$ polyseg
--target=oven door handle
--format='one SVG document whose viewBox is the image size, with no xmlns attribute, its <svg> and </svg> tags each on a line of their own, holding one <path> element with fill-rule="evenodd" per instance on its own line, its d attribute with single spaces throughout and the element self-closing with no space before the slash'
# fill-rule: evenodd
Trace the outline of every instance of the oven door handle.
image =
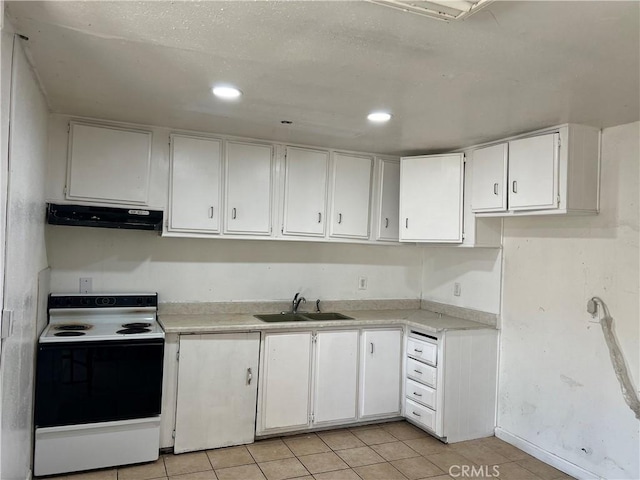
<svg viewBox="0 0 640 480">
<path fill-rule="evenodd" d="M 252 380 L 252 370 L 251 368 L 247 368 L 247 375 L 246 379 L 247 385 L 250 385 Z"/>
</svg>

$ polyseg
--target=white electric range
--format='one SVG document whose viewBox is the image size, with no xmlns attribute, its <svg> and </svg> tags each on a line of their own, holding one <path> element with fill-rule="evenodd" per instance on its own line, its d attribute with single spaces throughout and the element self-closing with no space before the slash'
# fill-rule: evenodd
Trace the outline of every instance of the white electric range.
<svg viewBox="0 0 640 480">
<path fill-rule="evenodd" d="M 157 321 L 157 294 L 79 294 L 67 295 L 51 294 L 48 303 L 49 323 L 39 338 L 36 373 L 34 474 L 38 476 L 72 472 L 156 460 L 159 455 L 159 442 L 164 346 L 164 332 Z"/>
</svg>

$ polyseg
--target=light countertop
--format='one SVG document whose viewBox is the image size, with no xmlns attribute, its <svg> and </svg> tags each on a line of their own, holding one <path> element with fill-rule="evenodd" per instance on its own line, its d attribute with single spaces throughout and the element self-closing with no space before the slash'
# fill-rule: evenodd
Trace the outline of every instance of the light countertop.
<svg viewBox="0 0 640 480">
<path fill-rule="evenodd" d="M 212 313 L 206 314 L 184 313 L 162 313 L 157 317 L 167 334 L 194 334 L 234 332 L 243 331 L 264 331 L 319 328 L 354 327 L 397 325 L 419 328 L 425 331 L 436 333 L 450 330 L 495 329 L 495 326 L 438 313 L 427 310 L 405 309 L 375 310 L 355 310 L 351 311 L 343 309 L 339 312 L 354 318 L 351 320 L 275 322 L 270 323 L 262 321 L 247 313 Z M 257 311 L 256 314 L 265 313 Z"/>
</svg>

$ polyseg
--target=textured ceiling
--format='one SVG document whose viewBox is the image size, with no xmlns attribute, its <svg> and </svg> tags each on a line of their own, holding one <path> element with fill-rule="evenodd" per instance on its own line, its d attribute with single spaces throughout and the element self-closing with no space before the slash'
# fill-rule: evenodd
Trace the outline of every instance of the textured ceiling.
<svg viewBox="0 0 640 480">
<path fill-rule="evenodd" d="M 640 2 L 496 2 L 463 21 L 448 23 L 409 14 L 364 1 L 216 2 L 153 1 L 149 2 L 24 2 L 6 2 L 8 14 L 18 32 L 30 37 L 26 44 L 54 112 L 307 144 L 384 153 L 411 153 L 447 150 L 568 121 L 606 127 L 640 119 Z M 214 99 L 209 88 L 219 82 L 233 83 L 245 92 L 240 101 L 229 103 Z M 372 125 L 365 118 L 374 109 L 387 109 L 395 116 L 387 125 Z M 293 125 L 281 125 L 280 120 L 291 120 Z"/>
</svg>

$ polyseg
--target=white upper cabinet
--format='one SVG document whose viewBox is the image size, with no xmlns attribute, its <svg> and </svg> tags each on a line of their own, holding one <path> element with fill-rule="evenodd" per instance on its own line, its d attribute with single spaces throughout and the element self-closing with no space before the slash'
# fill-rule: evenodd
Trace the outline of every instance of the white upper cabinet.
<svg viewBox="0 0 640 480">
<path fill-rule="evenodd" d="M 569 124 L 543 130 L 515 138 L 499 145 L 474 150 L 472 154 L 473 170 L 472 211 L 482 216 L 557 214 L 593 214 L 598 212 L 600 132 L 598 128 Z"/>
<path fill-rule="evenodd" d="M 475 150 L 472 154 L 472 162 L 473 170 L 471 200 L 471 208 L 473 212 L 490 211 L 505 211 L 507 207 L 507 189 L 508 146 L 507 142 L 500 144 Z"/>
<path fill-rule="evenodd" d="M 329 153 L 325 151 L 294 147 L 286 147 L 285 164 L 285 187 L 284 214 L 282 230 L 283 235 L 325 236 L 326 217 L 327 182 L 329 167 Z"/>
<path fill-rule="evenodd" d="M 373 158 L 348 154 L 336 153 L 334 157 L 333 172 L 333 181 L 330 236 L 364 239 L 368 239 L 369 231 L 371 184 Z"/>
<path fill-rule="evenodd" d="M 171 143 L 169 222 L 168 229 L 175 231 L 210 233 L 218 233 L 220 229 L 221 210 L 220 205 L 221 189 L 222 141 L 217 139 L 176 135 L 171 135 Z"/>
<path fill-rule="evenodd" d="M 152 133 L 148 131 L 127 129 L 113 126 L 87 124 L 70 121 L 66 189 L 66 199 L 124 204 L 147 204 L 148 200 L 151 158 L 151 143 Z"/>
<path fill-rule="evenodd" d="M 557 205 L 558 189 L 558 162 L 559 134 L 555 133 L 516 140 L 509 142 L 509 209 L 514 210 L 525 210 L 547 208 L 552 208 Z"/>
<path fill-rule="evenodd" d="M 399 235 L 399 214 L 400 168 L 400 163 L 397 161 L 382 159 L 379 163 L 379 209 L 378 226 L 376 236 L 376 240 L 398 241 Z"/>
<path fill-rule="evenodd" d="M 269 235 L 271 231 L 272 165 L 273 152 L 272 145 L 226 141 L 226 195 L 224 228 L 225 233 L 236 234 Z"/>
<path fill-rule="evenodd" d="M 462 243 L 462 219 L 464 167 L 464 156 L 460 152 L 455 154 L 406 157 L 401 158 L 400 189 L 400 241 L 415 242 Z"/>
</svg>

